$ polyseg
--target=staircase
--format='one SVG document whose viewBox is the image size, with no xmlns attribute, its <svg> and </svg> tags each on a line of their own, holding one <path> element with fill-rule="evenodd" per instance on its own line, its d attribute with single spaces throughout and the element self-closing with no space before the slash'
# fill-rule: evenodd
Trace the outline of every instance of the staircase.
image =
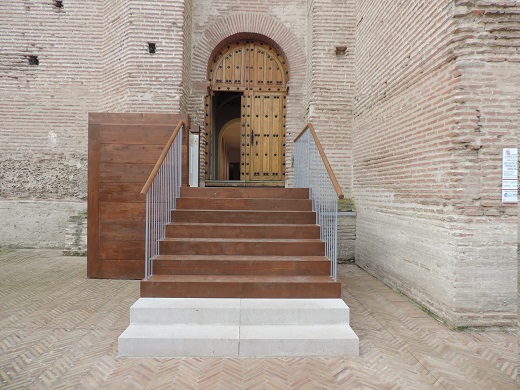
<svg viewBox="0 0 520 390">
<path fill-rule="evenodd" d="M 160 242 L 160 255 L 153 261 L 153 276 L 141 282 L 141 297 L 196 298 L 341 298 L 341 285 L 330 278 L 330 262 L 324 255 L 324 248 L 307 189 L 279 188 L 209 187 L 205 188 L 183 187 L 175 209 L 172 213 L 172 222 L 166 227 L 166 238 Z"/>
<path fill-rule="evenodd" d="M 359 340 L 349 325 L 349 308 L 341 298 L 341 285 L 330 277 L 330 262 L 324 255 L 324 244 L 320 239 L 320 228 L 316 224 L 307 189 L 263 188 L 187 188 L 183 187 L 164 238 L 160 243 L 160 255 L 154 259 L 152 276 L 141 282 L 141 297 L 130 309 L 130 325 L 118 339 L 119 356 L 150 357 L 222 356 L 227 357 L 269 356 L 357 356 L 359 352 Z"/>
</svg>

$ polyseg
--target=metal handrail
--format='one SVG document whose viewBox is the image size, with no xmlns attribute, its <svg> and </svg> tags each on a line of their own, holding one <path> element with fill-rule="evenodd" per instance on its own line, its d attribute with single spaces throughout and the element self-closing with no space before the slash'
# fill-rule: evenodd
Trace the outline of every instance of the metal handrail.
<svg viewBox="0 0 520 390">
<path fill-rule="evenodd" d="M 175 209 L 176 201 L 180 194 L 180 190 L 182 179 L 182 132 L 186 125 L 183 121 L 180 121 L 163 150 L 147 181 L 140 194 L 146 194 L 146 233 L 145 256 L 145 279 L 148 279 L 153 273 L 153 259 L 160 254 L 160 240 L 165 237 L 166 224 L 171 223 L 171 210 Z"/>
<path fill-rule="evenodd" d="M 337 277 L 337 251 L 338 209 L 338 199 L 343 199 L 344 195 L 342 191 L 311 123 L 308 123 L 299 135 L 295 138 L 294 163 L 294 179 L 295 187 L 302 188 L 309 188 L 313 209 L 316 213 L 316 222 L 320 227 L 320 239 L 325 242 L 325 255 L 331 262 L 330 272 L 331 276 L 335 281 Z"/>
</svg>

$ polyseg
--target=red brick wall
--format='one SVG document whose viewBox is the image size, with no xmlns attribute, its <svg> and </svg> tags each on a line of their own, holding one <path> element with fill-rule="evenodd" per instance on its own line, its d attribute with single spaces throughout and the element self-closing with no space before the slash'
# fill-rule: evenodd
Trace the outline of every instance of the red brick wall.
<svg viewBox="0 0 520 390">
<path fill-rule="evenodd" d="M 354 81 L 355 45 L 355 2 L 339 0 L 311 0 L 309 4 L 309 18 L 311 22 L 308 31 L 310 41 L 309 50 L 310 65 L 309 92 L 307 110 L 308 118 L 313 124 L 330 161 L 339 183 L 347 197 L 351 197 L 352 163 L 352 105 L 355 85 Z M 336 47 L 341 49 L 336 53 Z M 345 49 L 344 53 L 341 48 Z"/>
<path fill-rule="evenodd" d="M 62 9 L 56 8 L 51 1 L 25 1 L 21 2 L 1 2 L 0 9 L 0 198 L 85 198 L 87 165 L 86 154 L 87 135 L 86 131 L 87 111 L 99 109 L 101 61 L 100 44 L 102 37 L 101 3 L 65 1 Z M 29 65 L 28 58 L 31 54 L 38 57 L 39 65 Z"/>
<path fill-rule="evenodd" d="M 179 112 L 181 97 L 183 93 L 184 43 L 185 34 L 184 21 L 184 0 L 177 0 L 165 2 L 135 1 L 119 1 L 107 3 L 104 15 L 104 63 L 103 78 L 105 91 L 103 95 L 103 110 L 111 112 Z M 148 43 L 156 43 L 156 53 L 149 54 Z"/>
<path fill-rule="evenodd" d="M 395 288 L 400 290 L 455 326 L 512 325 L 515 307 L 516 271 L 516 206 L 500 204 L 501 148 L 517 144 L 514 122 L 518 123 L 517 90 L 506 83 L 518 79 L 516 49 L 506 48 L 499 43 L 518 44 L 510 27 L 514 17 L 505 2 L 488 7 L 495 11 L 488 14 L 470 8 L 461 16 L 462 9 L 443 1 L 418 1 L 413 4 L 359 1 L 357 5 L 356 56 L 356 91 L 354 105 L 354 195 L 358 211 L 356 253 L 359 264 Z M 497 56 L 504 60 L 498 66 Z"/>
</svg>

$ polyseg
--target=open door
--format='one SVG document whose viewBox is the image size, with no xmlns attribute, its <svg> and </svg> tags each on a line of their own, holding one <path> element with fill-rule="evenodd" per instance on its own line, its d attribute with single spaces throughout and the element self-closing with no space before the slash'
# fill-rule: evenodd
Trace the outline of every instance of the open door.
<svg viewBox="0 0 520 390">
<path fill-rule="evenodd" d="M 230 44 L 221 50 L 213 60 L 209 70 L 210 92 L 206 99 L 206 178 L 207 182 L 216 181 L 215 185 L 221 185 L 225 182 L 237 181 L 237 185 L 285 185 L 285 114 L 287 86 L 287 72 L 283 57 L 267 44 L 259 41 L 244 40 Z M 239 117 L 240 135 L 238 141 L 240 159 L 236 161 L 236 121 Z M 231 142 L 231 133 L 235 137 Z"/>
</svg>

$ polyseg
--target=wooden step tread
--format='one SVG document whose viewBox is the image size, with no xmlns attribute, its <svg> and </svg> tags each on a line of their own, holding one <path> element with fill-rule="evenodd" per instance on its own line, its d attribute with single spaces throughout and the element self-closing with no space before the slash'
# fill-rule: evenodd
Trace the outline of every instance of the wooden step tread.
<svg viewBox="0 0 520 390">
<path fill-rule="evenodd" d="M 271 242 L 275 243 L 284 242 L 323 242 L 319 239 L 290 239 L 260 238 L 214 238 L 210 237 L 208 238 L 204 237 L 184 238 L 178 238 L 166 237 L 160 241 L 181 242 L 189 241 L 192 242 L 241 242 L 252 243 L 257 242 L 266 243 Z"/>
<path fill-rule="evenodd" d="M 341 298 L 341 284 L 332 280 L 330 276 L 303 276 L 229 275 L 153 275 L 147 280 L 143 280 L 140 285 L 141 297 L 161 297 L 166 298 L 170 297 L 199 298 L 334 298 Z"/>
<path fill-rule="evenodd" d="M 218 198 L 220 197 L 235 198 L 265 198 L 300 199 L 309 199 L 309 190 L 305 188 L 267 188 L 257 187 L 253 188 L 233 187 L 181 187 L 180 197 Z"/>
<path fill-rule="evenodd" d="M 171 211 L 171 220 L 174 222 L 225 223 L 245 223 L 243 224 L 256 223 L 291 224 L 316 224 L 316 213 L 312 211 L 286 211 L 264 210 L 203 210 L 181 209 L 177 209 Z"/>
<path fill-rule="evenodd" d="M 172 226 L 176 226 L 178 225 L 182 226 L 205 227 L 209 226 L 220 227 L 258 227 L 262 228 L 267 227 L 279 227 L 281 224 L 269 223 L 236 223 L 214 222 L 177 222 L 173 221 L 166 225 Z M 292 228 L 297 229 L 303 227 L 309 227 L 307 226 L 317 227 L 317 224 L 306 223 L 296 224 L 286 223 L 288 224 L 283 224 L 283 228 Z"/>
<path fill-rule="evenodd" d="M 330 261 L 324 256 L 281 256 L 273 255 L 269 256 L 261 255 L 229 255 L 217 254 L 215 255 L 164 255 L 156 256 L 153 261 L 154 274 L 159 275 L 287 275 L 291 276 L 296 275 L 330 275 Z"/>
<path fill-rule="evenodd" d="M 194 261 L 199 260 L 203 261 L 207 260 L 218 261 L 244 261 L 242 262 L 250 261 L 267 262 L 290 261 L 303 262 L 320 261 L 331 262 L 324 256 L 268 256 L 234 255 L 159 255 L 154 258 L 154 260 L 169 261 Z"/>
<path fill-rule="evenodd" d="M 253 238 L 294 239 L 316 239 L 320 237 L 320 229 L 319 225 L 306 223 L 298 224 L 260 223 L 234 223 L 202 222 L 198 223 L 182 222 L 172 222 L 166 226 L 166 237 L 179 238 L 200 238 L 204 237 L 221 238 Z"/>
<path fill-rule="evenodd" d="M 310 213 L 314 214 L 314 211 L 310 210 L 306 211 L 294 210 L 231 210 L 221 209 L 217 210 L 209 209 L 174 209 L 173 212 L 177 211 L 199 213 L 205 212 L 218 213 L 234 213 L 241 212 L 239 213 L 270 214 L 275 214 L 273 213 L 281 214 L 285 214 L 298 215 L 304 213 Z"/>
<path fill-rule="evenodd" d="M 144 282 L 173 282 L 177 283 L 181 282 L 200 283 L 214 282 L 223 283 L 297 283 L 335 283 L 331 277 L 327 275 L 307 275 L 285 276 L 248 275 L 153 275 Z"/>
<path fill-rule="evenodd" d="M 182 197 L 177 200 L 177 209 L 188 210 L 250 210 L 248 211 L 259 210 L 286 211 L 312 211 L 312 201 L 309 199 L 291 199 L 269 198 L 208 198 L 186 197 Z"/>
</svg>

